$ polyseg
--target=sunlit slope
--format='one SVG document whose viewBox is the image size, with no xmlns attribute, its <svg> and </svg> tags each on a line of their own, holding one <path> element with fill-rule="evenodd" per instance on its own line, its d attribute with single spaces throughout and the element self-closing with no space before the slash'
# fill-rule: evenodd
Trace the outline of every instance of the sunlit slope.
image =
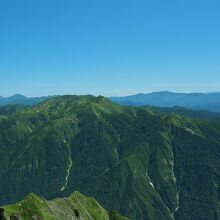
<svg viewBox="0 0 220 220">
<path fill-rule="evenodd" d="M 205 219 L 220 219 L 219 212 L 220 154 L 220 126 L 214 123 L 190 119 L 174 114 L 162 114 L 150 109 L 130 107 L 122 107 L 109 101 L 103 97 L 83 96 L 65 96 L 52 99 L 4 118 L 0 119 L 0 200 L 1 204 L 7 204 L 18 201 L 31 192 L 44 196 L 49 199 L 68 195 L 77 190 L 87 195 L 95 197 L 106 210 L 116 210 L 120 213 L 135 220 L 156 219 L 199 219 L 205 217 Z"/>
<path fill-rule="evenodd" d="M 70 197 L 66 198 L 56 199 L 48 201 L 39 197 L 34 194 L 30 194 L 17 204 L 11 205 L 5 207 L 5 215 L 8 220 L 10 216 L 13 212 L 14 213 L 19 216 L 19 220 L 30 220 L 34 219 L 36 220 L 40 219 L 47 220 L 79 220 L 127 220 L 129 218 L 123 217 L 119 214 L 115 212 L 109 212 L 102 208 L 99 204 L 95 199 L 86 197 L 78 192 L 74 192 Z"/>
</svg>

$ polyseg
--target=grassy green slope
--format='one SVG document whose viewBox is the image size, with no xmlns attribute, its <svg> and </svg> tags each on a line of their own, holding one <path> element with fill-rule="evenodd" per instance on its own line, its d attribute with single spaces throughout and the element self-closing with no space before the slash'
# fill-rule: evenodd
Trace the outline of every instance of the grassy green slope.
<svg viewBox="0 0 220 220">
<path fill-rule="evenodd" d="M 95 199 L 86 197 L 78 192 L 74 192 L 70 197 L 66 198 L 56 199 L 48 201 L 39 197 L 34 194 L 30 194 L 18 203 L 13 205 L 9 205 L 5 207 L 5 216 L 8 220 L 12 212 L 19 216 L 21 220 L 33 220 L 31 219 L 40 220 L 67 220 L 65 219 L 72 220 L 76 220 L 80 219 L 87 220 L 128 220 L 128 218 L 122 216 L 116 212 L 109 212 L 102 208 L 99 204 Z"/>
<path fill-rule="evenodd" d="M 75 190 L 94 197 L 108 210 L 116 210 L 134 220 L 161 219 L 195 219 L 218 219 L 220 209 L 219 205 L 220 161 L 220 128 L 218 124 L 195 120 L 174 114 L 160 114 L 151 109 L 124 107 L 117 105 L 102 97 L 84 96 L 64 96 L 49 100 L 0 120 L 0 184 L 1 188 L 0 197 L 0 203 L 5 204 L 18 201 L 27 194 L 32 192 L 50 199 L 55 197 L 66 196 Z"/>
</svg>

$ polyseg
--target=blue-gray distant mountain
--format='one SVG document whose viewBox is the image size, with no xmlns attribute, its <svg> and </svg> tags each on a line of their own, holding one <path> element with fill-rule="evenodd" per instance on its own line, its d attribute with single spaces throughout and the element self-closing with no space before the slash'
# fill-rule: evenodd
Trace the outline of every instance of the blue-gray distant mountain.
<svg viewBox="0 0 220 220">
<path fill-rule="evenodd" d="M 206 110 L 214 112 L 220 112 L 220 92 L 218 93 L 175 93 L 167 91 L 163 91 L 165 92 L 155 92 L 147 94 L 142 94 L 142 93 L 130 96 L 120 97 L 110 97 L 110 101 L 111 100 L 122 105 L 129 106 L 143 106 L 147 105 L 163 107 L 169 107 L 180 106 L 186 108 L 198 110 Z"/>
<path fill-rule="evenodd" d="M 34 97 L 28 97 L 18 94 L 16 94 L 10 97 L 4 97 L 0 96 L 0 106 L 15 104 L 17 105 L 32 106 L 41 102 L 48 99 L 52 98 L 53 96 Z"/>
</svg>

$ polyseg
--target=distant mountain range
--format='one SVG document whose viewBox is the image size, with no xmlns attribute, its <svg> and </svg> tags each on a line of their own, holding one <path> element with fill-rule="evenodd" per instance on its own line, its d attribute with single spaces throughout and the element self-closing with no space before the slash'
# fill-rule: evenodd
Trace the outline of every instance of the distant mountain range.
<svg viewBox="0 0 220 220">
<path fill-rule="evenodd" d="M 121 97 L 109 97 L 110 100 L 119 104 L 126 106 L 143 106 L 150 105 L 148 106 L 167 107 L 175 107 L 177 106 L 190 109 L 197 110 L 203 110 L 220 113 L 220 92 L 210 93 L 177 93 L 166 91 L 156 92 L 145 94 L 142 93 L 134 95 Z M 52 98 L 57 96 L 30 97 L 28 97 L 18 94 L 8 97 L 4 97 L 0 96 L 0 106 L 15 104 L 26 106 L 32 106 L 41 102 Z"/>
<path fill-rule="evenodd" d="M 53 205 L 54 211 L 47 213 L 56 216 L 47 219 L 59 219 L 60 212 L 59 207 L 67 213 L 65 206 L 72 207 L 67 198 L 57 203 L 52 199 L 68 197 L 73 191 L 79 191 L 85 195 L 94 197 L 105 210 L 115 210 L 119 213 L 133 220 L 157 220 L 220 219 L 219 193 L 220 189 L 220 126 L 217 113 L 200 112 L 176 108 L 171 109 L 150 107 L 129 107 L 119 105 L 104 97 L 84 96 L 59 96 L 42 102 L 34 106 L 23 108 L 3 108 L 0 120 L 0 205 L 19 203 L 11 208 L 23 213 L 21 204 L 26 204 L 32 214 L 33 208 L 41 213 L 43 201 L 29 207 L 30 201 L 18 203 L 31 192 L 53 201 L 45 203 Z M 88 207 L 87 204 L 83 204 L 86 211 Z"/>
<path fill-rule="evenodd" d="M 55 96 L 51 96 L 35 97 L 28 97 L 18 94 L 16 94 L 10 97 L 4 97 L 0 96 L 0 106 L 8 105 L 13 104 L 17 104 L 21 105 L 30 106 L 37 104 L 43 101 L 51 98 Z"/>
<path fill-rule="evenodd" d="M 171 107 L 178 106 L 191 109 L 198 110 L 205 110 L 215 112 L 220 112 L 220 92 L 212 93 L 177 93 L 166 91 L 162 92 L 155 92 L 147 94 L 142 94 L 142 93 L 134 95 L 122 97 L 110 97 L 109 99 L 113 101 L 122 105 L 129 106 L 143 106 L 148 105 L 162 107 Z"/>
</svg>

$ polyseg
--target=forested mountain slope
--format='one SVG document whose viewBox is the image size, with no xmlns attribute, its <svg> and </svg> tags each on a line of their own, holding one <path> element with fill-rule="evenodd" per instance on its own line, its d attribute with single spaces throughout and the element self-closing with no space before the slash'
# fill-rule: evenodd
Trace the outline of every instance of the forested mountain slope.
<svg viewBox="0 0 220 220">
<path fill-rule="evenodd" d="M 0 116 L 5 116 L 15 113 L 24 109 L 25 107 L 25 106 L 13 104 L 10 105 L 0 106 Z"/>
<path fill-rule="evenodd" d="M 149 106 L 144 107 L 150 110 L 156 111 L 160 113 L 169 113 L 167 114 L 173 113 L 188 117 L 195 119 L 203 120 L 207 121 L 220 123 L 220 113 L 211 112 L 203 110 L 195 110 L 187 109 L 182 107 L 176 106 L 171 108 L 167 107 L 161 107 Z"/>
<path fill-rule="evenodd" d="M 41 103 L 37 105 L 0 119 L 0 205 L 17 202 L 31 192 L 49 199 L 71 195 L 73 191 L 78 190 L 86 195 L 95 197 L 106 210 L 115 210 L 133 220 L 160 219 L 220 219 L 220 132 L 220 124 L 187 118 L 176 114 L 162 114 L 151 109 L 130 107 L 122 107 L 103 97 L 83 96 L 62 96 Z"/>
</svg>

